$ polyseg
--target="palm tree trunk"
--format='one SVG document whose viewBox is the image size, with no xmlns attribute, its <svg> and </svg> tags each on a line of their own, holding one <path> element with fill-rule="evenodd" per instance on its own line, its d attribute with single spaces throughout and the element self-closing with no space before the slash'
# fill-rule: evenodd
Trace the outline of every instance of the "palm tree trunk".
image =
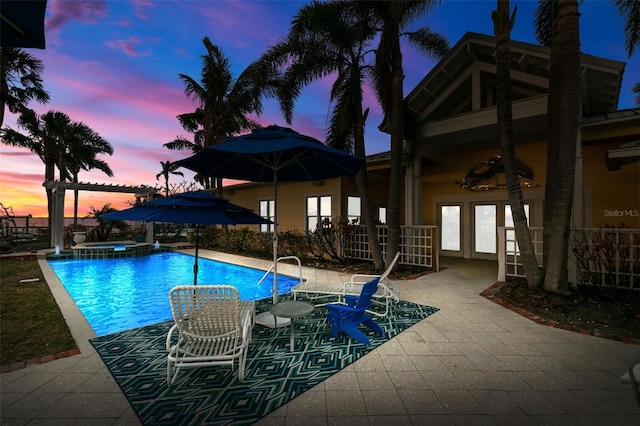
<svg viewBox="0 0 640 426">
<path fill-rule="evenodd" d="M 564 294 L 568 293 L 568 274 L 567 267 L 572 205 L 574 190 L 576 147 L 580 115 L 581 90 L 580 71 L 580 48 L 578 3 L 574 0 L 559 0 L 557 15 L 553 18 L 550 69 L 549 100 L 548 114 L 549 120 L 548 166 L 545 193 L 544 243 L 545 260 L 545 269 L 544 288 L 549 291 Z"/>
<path fill-rule="evenodd" d="M 374 213 L 368 183 L 368 174 L 366 164 L 364 164 L 356 175 L 356 180 L 361 198 L 362 214 L 362 220 L 365 226 L 373 263 L 376 270 L 384 271 L 384 263 L 380 243 L 378 239 Z M 365 118 L 361 113 L 359 122 L 354 124 L 354 133 L 355 147 L 354 152 L 356 156 L 365 157 L 364 126 Z"/>
<path fill-rule="evenodd" d="M 515 18 L 515 14 L 510 18 L 510 11 L 509 0 L 498 0 L 497 11 L 492 13 L 494 24 L 494 31 L 496 38 L 496 83 L 497 110 L 501 149 L 505 171 L 509 203 L 512 211 L 518 245 L 529 288 L 537 288 L 541 286 L 543 277 L 537 261 L 527 222 L 524 206 L 523 195 L 518 172 L 516 152 L 513 137 L 510 64 L 510 34 Z"/>
<path fill-rule="evenodd" d="M 47 236 L 50 241 L 51 237 L 52 230 L 53 208 L 53 193 L 52 189 L 48 188 L 46 189 L 47 199 L 48 221 L 47 233 L 49 234 Z M 55 163 L 53 162 L 45 156 L 44 158 L 45 166 L 45 181 L 53 181 L 55 178 Z"/>
<path fill-rule="evenodd" d="M 78 189 L 74 189 L 74 211 L 73 222 L 74 226 L 77 225 L 78 215 L 78 203 L 79 193 Z M 74 171 L 73 177 L 73 181 L 74 183 L 78 183 L 78 173 Z"/>
<path fill-rule="evenodd" d="M 388 226 L 386 267 L 388 267 L 395 254 L 400 248 L 401 201 L 402 183 L 402 166 L 404 139 L 403 77 L 402 56 L 398 37 L 394 37 L 392 52 L 391 106 L 390 110 L 391 120 L 391 142 L 389 196 L 387 222 Z M 395 28 L 387 30 L 392 34 L 399 34 L 399 28 L 397 22 Z"/>
</svg>

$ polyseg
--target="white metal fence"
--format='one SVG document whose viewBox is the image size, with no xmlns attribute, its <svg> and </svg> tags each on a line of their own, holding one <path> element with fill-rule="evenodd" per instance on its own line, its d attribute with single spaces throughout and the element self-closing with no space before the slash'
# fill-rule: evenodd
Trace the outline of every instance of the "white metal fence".
<svg viewBox="0 0 640 426">
<path fill-rule="evenodd" d="M 569 244 L 568 270 L 570 282 L 583 284 L 640 290 L 640 229 L 610 228 L 586 228 L 571 230 Z M 499 267 L 498 280 L 504 281 L 508 277 L 524 277 L 525 273 L 520 258 L 514 228 L 500 227 L 498 232 L 499 242 Z M 543 228 L 529 228 L 539 266 L 543 264 Z"/>
<path fill-rule="evenodd" d="M 437 227 L 433 226 L 401 226 L 400 245 L 401 256 L 397 261 L 402 264 L 426 267 L 435 271 L 439 271 L 439 258 L 437 234 Z M 372 258 L 366 233 L 366 228 L 363 226 L 353 227 L 353 230 L 346 239 L 344 251 L 345 257 L 362 260 L 371 260 Z M 377 225 L 377 235 L 380 242 L 383 255 L 386 259 L 387 251 L 387 246 L 388 226 L 384 225 Z"/>
</svg>

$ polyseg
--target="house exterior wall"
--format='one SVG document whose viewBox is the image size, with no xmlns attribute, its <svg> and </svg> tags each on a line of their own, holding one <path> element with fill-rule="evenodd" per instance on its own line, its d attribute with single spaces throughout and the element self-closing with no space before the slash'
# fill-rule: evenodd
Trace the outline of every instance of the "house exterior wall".
<svg viewBox="0 0 640 426">
<path fill-rule="evenodd" d="M 600 144 L 583 147 L 584 164 L 585 170 L 584 174 L 585 204 L 585 226 L 593 228 L 622 225 L 629 228 L 640 228 L 640 161 L 622 166 L 620 170 L 614 171 L 608 171 L 605 162 L 607 144 Z"/>
<path fill-rule="evenodd" d="M 584 169 L 583 187 L 584 209 L 584 226 L 592 228 L 623 225 L 632 228 L 640 228 L 640 162 L 626 165 L 616 171 L 608 171 L 604 160 L 607 150 L 612 146 L 596 138 L 623 136 L 625 132 L 617 129 L 609 133 L 600 128 L 594 131 L 584 128 L 583 137 L 586 142 L 582 149 Z M 422 166 L 422 225 L 439 226 L 439 207 L 443 204 L 461 204 L 466 213 L 463 219 L 463 240 L 471 240 L 473 205 L 483 203 L 509 204 L 506 189 L 475 191 L 461 188 L 455 181 L 461 181 L 472 167 L 500 153 L 500 147 L 494 147 L 450 153 L 443 164 Z M 282 183 L 278 184 L 278 219 L 279 229 L 303 232 L 305 228 L 306 197 L 332 195 L 332 217 L 346 217 L 347 196 L 360 196 L 354 176 L 324 180 L 320 185 L 308 182 Z M 533 186 L 522 190 L 525 200 L 532 208 L 530 212 L 530 226 L 541 227 L 543 223 L 544 192 L 546 169 L 546 141 L 536 141 L 517 145 L 516 154 L 519 160 L 532 169 L 534 177 Z M 258 211 L 259 201 L 273 198 L 273 186 L 269 184 L 252 184 L 227 187 L 226 197 L 233 203 Z M 388 170 L 378 166 L 371 170 L 369 184 L 375 217 L 380 206 L 388 206 Z M 505 174 L 500 174 L 486 183 L 495 184 L 505 184 Z M 634 129 L 626 129 L 627 134 Z"/>
<path fill-rule="evenodd" d="M 487 201 L 501 201 L 506 202 L 508 198 L 506 189 L 497 189 L 482 191 L 472 190 L 461 188 L 455 181 L 462 181 L 469 170 L 481 162 L 491 159 L 495 155 L 501 155 L 500 147 L 466 151 L 463 156 L 458 152 L 452 152 L 444 164 L 425 167 L 422 171 L 422 223 L 426 225 L 438 225 L 438 206 L 443 203 L 453 203 L 457 202 L 472 203 Z M 528 144 L 517 145 L 516 156 L 523 163 L 532 169 L 534 178 L 532 188 L 523 188 L 523 194 L 525 201 L 535 201 L 540 202 L 540 193 L 544 188 L 544 179 L 546 172 L 546 146 L 542 141 Z M 505 184 L 505 174 L 498 174 L 495 178 L 485 183 L 492 184 Z M 536 214 L 531 217 L 533 226 L 542 226 L 541 215 Z"/>
<path fill-rule="evenodd" d="M 619 146 L 608 141 L 631 137 L 637 128 L 632 125 L 623 130 L 614 126 L 611 132 L 601 129 L 583 129 L 582 135 L 585 142 L 582 147 L 583 174 L 582 181 L 576 183 L 575 190 L 578 195 L 582 192 L 583 204 L 582 211 L 584 228 L 596 228 L 610 226 L 622 226 L 636 229 L 640 227 L 640 162 L 623 165 L 619 171 L 608 171 L 605 160 L 607 150 Z M 447 159 L 441 164 L 422 167 L 422 221 L 424 225 L 442 226 L 441 206 L 458 205 L 461 210 L 461 251 L 456 253 L 442 252 L 446 255 L 492 258 L 474 252 L 474 209 L 476 205 L 495 205 L 498 213 L 497 226 L 504 226 L 504 209 L 508 204 L 507 189 L 477 190 L 462 189 L 455 181 L 462 181 L 469 170 L 484 161 L 501 152 L 499 147 L 454 151 L 443 157 Z M 543 227 L 545 178 L 546 172 L 546 141 L 536 141 L 516 145 L 516 156 L 523 163 L 532 169 L 534 178 L 531 187 L 522 189 L 525 203 L 529 205 L 529 223 L 531 227 Z M 505 176 L 502 172 L 484 184 L 505 185 Z"/>
<path fill-rule="evenodd" d="M 389 189 L 389 172 L 388 164 L 384 164 L 384 168 L 375 167 L 369 169 L 368 182 L 369 190 L 375 218 L 378 219 L 378 211 L 379 207 L 388 207 Z M 355 184 L 344 190 L 350 195 L 355 196 L 360 196 L 359 189 L 355 183 L 356 181 L 354 176 L 352 179 Z M 401 199 L 401 218 L 404 218 L 404 192 Z"/>
<path fill-rule="evenodd" d="M 342 189 L 346 184 L 342 182 L 340 177 L 316 182 L 284 182 L 278 184 L 278 195 L 277 218 L 279 231 L 293 231 L 304 232 L 306 219 L 305 214 L 307 197 L 316 196 L 332 196 L 332 217 L 339 217 L 342 205 L 346 205 L 346 196 Z M 273 200 L 274 194 L 273 184 L 240 184 L 227 187 L 225 193 L 225 198 L 233 203 L 252 210 L 259 215 L 259 201 L 264 200 Z M 251 227 L 257 230 L 258 225 Z"/>
</svg>

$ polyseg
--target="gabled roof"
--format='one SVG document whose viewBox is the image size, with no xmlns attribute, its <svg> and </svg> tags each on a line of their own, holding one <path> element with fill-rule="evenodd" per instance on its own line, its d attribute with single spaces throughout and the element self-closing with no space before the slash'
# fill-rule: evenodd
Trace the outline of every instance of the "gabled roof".
<svg viewBox="0 0 640 426">
<path fill-rule="evenodd" d="M 476 33 L 467 32 L 449 52 L 406 97 L 407 104 L 415 115 L 417 125 L 491 107 L 496 104 L 493 98 L 495 86 L 495 37 Z M 617 109 L 619 95 L 625 63 L 581 54 L 583 78 L 583 113 L 587 115 L 609 112 Z M 548 94 L 549 48 L 513 40 L 511 46 L 512 64 L 512 98 L 514 102 Z"/>
</svg>

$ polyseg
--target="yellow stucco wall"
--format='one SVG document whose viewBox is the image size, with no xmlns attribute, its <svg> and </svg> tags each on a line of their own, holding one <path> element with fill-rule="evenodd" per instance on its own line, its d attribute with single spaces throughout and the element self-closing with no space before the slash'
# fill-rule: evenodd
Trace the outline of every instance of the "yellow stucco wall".
<svg viewBox="0 0 640 426">
<path fill-rule="evenodd" d="M 484 191 L 478 191 L 461 188 L 455 181 L 461 182 L 470 169 L 482 162 L 491 159 L 493 155 L 500 154 L 500 147 L 479 150 L 471 152 L 466 152 L 464 156 L 453 152 L 445 165 L 436 165 L 423 167 L 422 190 L 422 224 L 427 225 L 436 225 L 436 217 L 435 200 L 445 197 L 450 200 L 489 200 L 493 201 L 500 200 L 504 201 L 508 200 L 506 189 L 496 189 Z M 532 193 L 544 188 L 544 178 L 546 171 L 546 145 L 540 142 L 516 146 L 516 155 L 519 160 L 532 169 L 534 178 L 532 188 L 522 188 L 525 201 L 533 197 Z M 505 184 L 505 174 L 499 174 L 493 179 L 485 183 L 497 185 Z"/>
<path fill-rule="evenodd" d="M 320 184 L 309 182 L 284 182 L 278 184 L 278 225 L 280 231 L 293 230 L 301 232 L 305 230 L 305 205 L 307 197 L 332 195 L 332 217 L 339 217 L 340 201 L 346 204 L 346 194 L 341 198 L 340 178 L 323 180 Z M 254 212 L 259 213 L 259 200 L 273 199 L 274 193 L 272 184 L 257 185 L 253 184 L 242 184 L 237 186 L 226 187 L 225 198 L 235 204 L 254 210 Z"/>
<path fill-rule="evenodd" d="M 602 145 L 583 147 L 584 163 L 584 182 L 585 192 L 590 202 L 586 207 L 590 210 L 592 217 L 589 223 L 584 223 L 588 227 L 623 226 L 633 228 L 640 228 L 640 162 L 622 166 L 620 170 L 614 171 L 608 171 L 605 162 L 607 145 Z"/>
<path fill-rule="evenodd" d="M 617 171 L 608 171 L 605 162 L 606 150 L 617 146 L 597 141 L 606 133 L 599 129 L 583 129 L 584 144 L 582 148 L 584 171 L 584 227 L 618 226 L 622 224 L 632 228 L 640 228 L 640 162 L 626 165 Z M 455 181 L 461 181 L 472 167 L 500 152 L 500 147 L 465 152 L 463 156 L 458 151 L 445 158 L 445 165 L 422 166 L 422 225 L 437 225 L 437 202 L 444 199 L 464 201 L 468 203 L 487 201 L 508 202 L 506 189 L 483 191 L 471 191 L 460 187 Z M 354 176 L 325 180 L 319 187 L 310 182 L 280 183 L 278 187 L 279 208 L 278 213 L 280 230 L 292 230 L 303 231 L 305 227 L 305 205 L 307 196 L 332 195 L 333 218 L 346 215 L 347 195 L 359 196 Z M 542 217 L 546 167 L 546 142 L 539 141 L 516 145 L 516 157 L 534 171 L 533 188 L 522 188 L 525 200 L 535 206 L 531 213 L 532 226 L 542 226 Z M 273 188 L 271 184 L 260 185 L 238 186 L 231 195 L 225 195 L 233 203 L 258 211 L 258 200 L 273 198 Z M 387 206 L 388 200 L 389 170 L 377 168 L 371 172 L 369 184 L 376 216 L 379 206 Z M 504 184 L 504 174 L 487 183 Z M 622 135 L 626 132 L 614 128 L 611 135 Z M 404 222 L 404 194 L 402 200 L 402 222 Z"/>
<path fill-rule="evenodd" d="M 623 225 L 633 228 L 640 228 L 640 162 L 626 165 L 617 171 L 608 171 L 605 162 L 606 150 L 612 147 L 602 144 L 585 146 L 582 148 L 584 171 L 583 185 L 584 189 L 584 227 L 616 226 Z M 463 156 L 452 155 L 447 161 L 446 165 L 431 166 L 423 168 L 422 191 L 423 197 L 422 224 L 436 225 L 436 209 L 432 208 L 434 201 L 444 196 L 463 199 L 471 198 L 493 200 L 507 200 L 506 190 L 472 191 L 461 188 L 454 182 L 462 180 L 471 167 L 500 153 L 500 148 L 468 152 Z M 535 187 L 522 189 L 525 200 L 536 197 L 539 192 L 544 190 L 546 170 L 546 145 L 543 141 L 516 146 L 516 156 L 534 171 Z M 504 183 L 504 175 L 500 175 L 491 183 Z M 536 219 L 536 225 L 541 226 L 541 217 Z"/>
</svg>

